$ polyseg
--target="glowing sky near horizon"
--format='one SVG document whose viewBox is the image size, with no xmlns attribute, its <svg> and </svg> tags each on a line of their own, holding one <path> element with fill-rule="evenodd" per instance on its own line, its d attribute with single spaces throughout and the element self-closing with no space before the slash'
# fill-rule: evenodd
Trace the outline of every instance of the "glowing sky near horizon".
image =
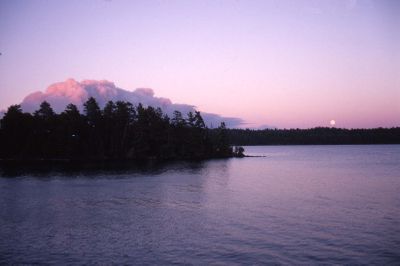
<svg viewBox="0 0 400 266">
<path fill-rule="evenodd" d="M 400 126 L 400 1 L 371 0 L 277 1 L 125 1 L 118 0 L 100 1 L 42 1 L 16 0 L 0 2 L 0 109 L 21 101 L 29 93 L 39 90 L 44 91 L 49 85 L 71 78 L 78 80 L 91 79 L 112 81 L 119 87 L 132 90 L 145 87 L 154 89 L 156 96 L 169 98 L 175 103 L 195 104 L 199 110 L 244 119 L 247 123 L 244 127 L 272 126 L 282 128 L 304 128 L 330 125 L 331 119 L 336 121 L 335 127 L 385 127 Z"/>
</svg>

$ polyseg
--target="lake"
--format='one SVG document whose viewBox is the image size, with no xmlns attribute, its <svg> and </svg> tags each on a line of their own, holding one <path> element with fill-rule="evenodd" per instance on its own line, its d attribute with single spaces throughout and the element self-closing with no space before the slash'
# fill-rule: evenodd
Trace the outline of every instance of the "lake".
<svg viewBox="0 0 400 266">
<path fill-rule="evenodd" d="M 174 264 L 217 265 L 263 264 L 400 264 L 400 145 L 344 146 L 265 146 L 245 147 L 246 154 L 267 156 L 257 157 L 210 160 L 201 162 L 177 162 L 161 165 L 150 165 L 137 168 L 74 170 L 24 173 L 10 174 L 9 170 L 1 172 L 0 185 L 0 264 L 155 264 L 159 265 Z"/>
</svg>

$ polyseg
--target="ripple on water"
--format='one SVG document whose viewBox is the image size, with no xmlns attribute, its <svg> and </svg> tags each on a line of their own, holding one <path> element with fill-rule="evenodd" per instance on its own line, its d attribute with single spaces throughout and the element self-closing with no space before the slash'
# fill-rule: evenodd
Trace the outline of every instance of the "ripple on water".
<svg viewBox="0 0 400 266">
<path fill-rule="evenodd" d="M 21 177 L 0 178 L 0 264 L 181 264 L 241 264 L 397 264 L 400 260 L 400 145 L 395 145 L 367 146 L 299 146 L 247 147 L 248 154 L 264 154 L 268 157 L 208 161 L 196 163 L 176 163 L 152 169 L 129 169 L 68 172 L 58 172 L 26 174 Z"/>
</svg>

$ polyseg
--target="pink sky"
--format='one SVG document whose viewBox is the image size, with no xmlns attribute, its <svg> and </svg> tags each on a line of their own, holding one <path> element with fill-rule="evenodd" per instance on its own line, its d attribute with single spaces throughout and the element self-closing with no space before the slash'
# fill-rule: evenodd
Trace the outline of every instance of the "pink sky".
<svg viewBox="0 0 400 266">
<path fill-rule="evenodd" d="M 400 6 L 399 1 L 358 1 L 354 0 L 332 1 L 124 1 L 17 1 L 0 1 L 0 53 L 0 109 L 22 101 L 25 96 L 34 91 L 43 91 L 51 84 L 73 78 L 79 81 L 87 79 L 112 81 L 119 87 L 133 91 L 137 88 L 152 88 L 156 96 L 168 98 L 173 102 L 194 105 L 202 111 L 230 117 L 240 117 L 248 123 L 242 126 L 255 127 L 266 125 L 282 128 L 304 128 L 329 125 L 331 119 L 336 120 L 336 127 L 385 127 L 400 126 L 400 38 L 398 29 Z"/>
</svg>

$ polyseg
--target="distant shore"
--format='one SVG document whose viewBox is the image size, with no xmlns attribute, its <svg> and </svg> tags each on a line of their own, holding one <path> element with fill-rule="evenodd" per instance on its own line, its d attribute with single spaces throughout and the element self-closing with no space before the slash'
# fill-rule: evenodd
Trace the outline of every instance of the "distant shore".
<svg viewBox="0 0 400 266">
<path fill-rule="evenodd" d="M 261 145 L 357 145 L 380 144 L 400 144 L 400 127 L 386 128 L 360 129 L 351 129 L 320 127 L 307 129 L 266 129 L 262 130 L 242 129 L 227 129 L 226 133 L 229 140 L 232 145 L 250 146 Z"/>
</svg>

